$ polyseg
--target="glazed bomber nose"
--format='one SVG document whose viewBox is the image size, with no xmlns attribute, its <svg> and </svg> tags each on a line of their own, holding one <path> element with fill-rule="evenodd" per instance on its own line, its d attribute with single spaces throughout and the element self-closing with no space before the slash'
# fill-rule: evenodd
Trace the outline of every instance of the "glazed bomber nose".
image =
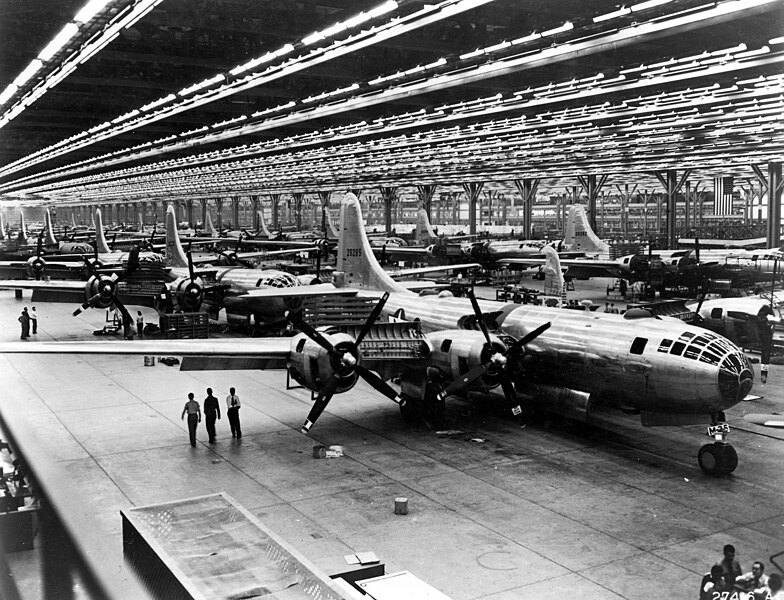
<svg viewBox="0 0 784 600">
<path fill-rule="evenodd" d="M 746 357 L 740 352 L 733 352 L 724 358 L 720 365 L 718 380 L 720 393 L 724 401 L 731 405 L 741 401 L 751 391 L 753 384 L 753 373 L 750 368 Z"/>
</svg>

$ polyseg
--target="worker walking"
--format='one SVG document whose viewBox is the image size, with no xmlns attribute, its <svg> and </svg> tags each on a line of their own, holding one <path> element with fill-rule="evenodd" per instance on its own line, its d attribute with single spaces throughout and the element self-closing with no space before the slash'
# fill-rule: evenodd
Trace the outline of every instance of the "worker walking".
<svg viewBox="0 0 784 600">
<path fill-rule="evenodd" d="M 215 426 L 216 416 L 218 420 L 221 418 L 220 413 L 219 402 L 217 398 L 213 396 L 213 389 L 208 387 L 207 390 L 207 396 L 204 401 L 204 414 L 206 422 L 206 427 L 208 434 L 210 444 L 214 444 L 216 435 Z"/>
<path fill-rule="evenodd" d="M 235 392 L 235 388 L 231 386 L 230 393 L 226 398 L 227 408 L 227 415 L 229 420 L 232 436 L 238 439 L 242 437 L 239 415 L 240 404 L 240 400 Z"/>
<path fill-rule="evenodd" d="M 194 400 L 194 394 L 189 392 L 188 396 L 189 400 L 185 404 L 180 420 L 184 420 L 186 413 L 188 416 L 188 424 L 190 443 L 192 447 L 196 447 L 196 435 L 197 425 L 201 420 L 201 412 L 199 403 Z"/>
</svg>

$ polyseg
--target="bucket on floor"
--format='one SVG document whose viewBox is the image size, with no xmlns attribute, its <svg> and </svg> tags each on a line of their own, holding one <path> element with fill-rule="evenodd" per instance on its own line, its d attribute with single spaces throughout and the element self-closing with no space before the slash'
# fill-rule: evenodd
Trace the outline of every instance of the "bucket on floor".
<svg viewBox="0 0 784 600">
<path fill-rule="evenodd" d="M 154 366 L 155 364 L 155 357 L 153 356 L 144 356 L 144 366 Z"/>
<path fill-rule="evenodd" d="M 403 497 L 399 497 L 395 499 L 394 514 L 399 515 L 408 515 L 408 507 L 407 503 L 409 498 Z"/>
<path fill-rule="evenodd" d="M 322 445 L 317 445 L 313 447 L 313 457 L 316 458 L 325 458 L 326 456 L 326 447 Z"/>
</svg>

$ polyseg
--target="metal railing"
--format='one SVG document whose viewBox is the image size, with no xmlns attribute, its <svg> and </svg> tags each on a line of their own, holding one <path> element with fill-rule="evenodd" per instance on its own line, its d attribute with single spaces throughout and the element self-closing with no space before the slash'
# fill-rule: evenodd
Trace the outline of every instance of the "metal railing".
<svg viewBox="0 0 784 600">
<path fill-rule="evenodd" d="M 63 470 L 42 450 L 30 424 L 23 418 L 8 411 L 0 412 L 0 432 L 12 451 L 25 475 L 25 479 L 38 503 L 38 534 L 36 541 L 39 546 L 42 596 L 46 600 L 68 600 L 85 597 L 110 600 L 147 600 L 151 597 L 129 568 L 122 568 L 122 576 L 117 576 L 118 565 L 110 562 L 95 529 L 95 523 L 85 515 L 79 492 L 64 477 Z M 0 597 L 9 600 L 23 600 L 9 566 L 9 556 L 0 539 Z"/>
</svg>

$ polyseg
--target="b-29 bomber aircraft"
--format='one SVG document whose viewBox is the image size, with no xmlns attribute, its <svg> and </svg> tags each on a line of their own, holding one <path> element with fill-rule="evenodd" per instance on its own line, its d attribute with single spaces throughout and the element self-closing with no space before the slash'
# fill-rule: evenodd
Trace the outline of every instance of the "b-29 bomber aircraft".
<svg viewBox="0 0 784 600">
<path fill-rule="evenodd" d="M 722 336 L 678 322 L 648 318 L 628 319 L 623 316 L 444 296 L 423 298 L 405 289 L 382 270 L 365 235 L 359 201 L 349 192 L 342 203 L 336 284 L 359 289 L 361 294 L 381 299 L 360 331 L 329 329 L 321 331 L 299 322 L 302 332 L 292 338 L 162 341 L 127 344 L 116 342 L 77 342 L 22 344 L 0 343 L 0 352 L 24 353 L 169 354 L 183 356 L 182 369 L 288 368 L 290 375 L 317 395 L 302 430 L 308 432 L 334 395 L 350 390 L 360 377 L 401 407 L 404 416 L 433 412 L 450 394 L 473 390 L 487 390 L 501 386 L 511 414 L 519 414 L 525 405 L 588 422 L 593 407 L 601 404 L 641 414 L 643 425 L 673 425 L 711 422 L 707 432 L 715 441 L 699 448 L 698 465 L 709 475 L 724 476 L 735 470 L 739 457 L 727 440 L 729 429 L 722 412 L 741 401 L 753 388 L 753 371 L 743 352 Z M 409 322 L 374 323 L 382 315 L 394 315 Z M 388 383 L 399 380 L 399 391 Z"/>
</svg>

